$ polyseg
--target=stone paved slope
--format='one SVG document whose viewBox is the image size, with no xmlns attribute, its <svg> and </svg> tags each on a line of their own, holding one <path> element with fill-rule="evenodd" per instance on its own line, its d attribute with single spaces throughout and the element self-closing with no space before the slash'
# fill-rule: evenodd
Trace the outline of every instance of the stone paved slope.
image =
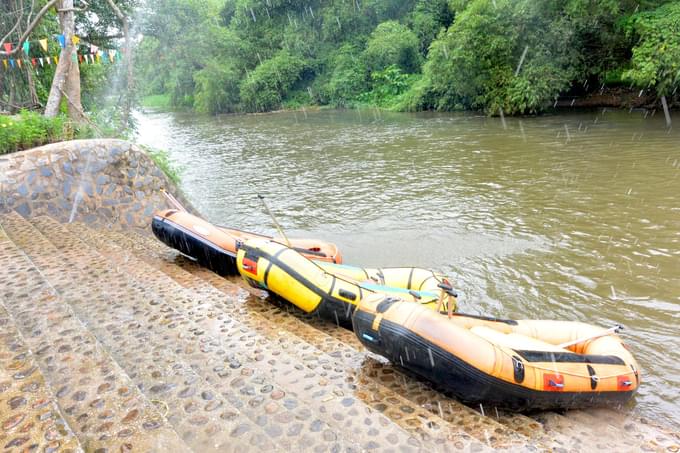
<svg viewBox="0 0 680 453">
<path fill-rule="evenodd" d="M 25 254 L 11 242 L 0 228 L 0 293 L 17 329 L 36 358 L 38 365 L 23 370 L 19 376 L 28 377 L 39 370 L 54 390 L 54 400 L 69 427 L 75 434 L 86 451 L 94 451 L 100 448 L 123 452 L 132 448 L 139 451 L 158 451 L 163 448 L 169 451 L 183 451 L 182 442 L 153 404 L 142 395 L 101 344 L 74 313 L 67 300 L 62 299 Z M 7 407 L 1 407 L 3 423 L 8 423 Z M 68 430 L 62 429 L 62 436 L 68 436 Z"/>
</svg>

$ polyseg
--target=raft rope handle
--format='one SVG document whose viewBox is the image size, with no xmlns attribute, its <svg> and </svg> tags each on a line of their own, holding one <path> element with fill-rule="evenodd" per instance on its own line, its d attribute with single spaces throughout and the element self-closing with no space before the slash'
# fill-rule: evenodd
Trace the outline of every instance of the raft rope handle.
<svg viewBox="0 0 680 453">
<path fill-rule="evenodd" d="M 259 198 L 263 205 L 265 209 L 273 221 L 277 229 L 281 235 L 284 239 L 288 247 L 292 248 L 291 242 L 289 240 L 285 234 L 282 228 L 273 214 L 270 210 L 264 198 L 261 194 L 257 194 L 258 199 Z"/>
<path fill-rule="evenodd" d="M 437 312 L 440 313 L 443 307 L 444 303 L 444 299 L 446 298 L 447 313 L 448 318 L 452 318 L 453 314 L 452 298 L 457 298 L 458 294 L 454 291 L 452 286 L 447 282 L 442 282 L 437 285 L 441 290 L 437 307 Z M 436 276 L 434 277 L 439 281 Z"/>
<path fill-rule="evenodd" d="M 577 373 L 564 371 L 558 371 L 554 369 L 531 365 L 531 367 L 540 370 L 544 371 L 548 371 L 552 373 L 557 373 L 561 375 L 566 375 L 583 378 L 590 379 L 594 377 L 590 375 L 585 375 Z M 635 375 L 635 372 L 632 370 L 622 373 L 602 376 L 594 375 L 598 380 L 606 379 L 630 375 Z"/>
<path fill-rule="evenodd" d="M 616 325 L 602 332 L 585 337 L 575 340 L 567 342 L 557 345 L 558 348 L 562 348 L 566 349 L 568 347 L 572 346 L 592 340 L 607 336 L 612 334 L 617 333 L 621 330 L 623 330 L 623 326 L 619 325 Z"/>
</svg>

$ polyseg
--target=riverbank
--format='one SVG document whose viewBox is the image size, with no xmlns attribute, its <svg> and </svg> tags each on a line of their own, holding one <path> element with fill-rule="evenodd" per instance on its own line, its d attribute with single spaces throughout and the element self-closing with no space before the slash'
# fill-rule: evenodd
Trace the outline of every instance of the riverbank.
<svg viewBox="0 0 680 453">
<path fill-rule="evenodd" d="M 620 87 L 612 87 L 589 93 L 571 94 L 567 93 L 559 96 L 552 106 L 546 108 L 539 116 L 543 114 L 556 114 L 582 109 L 590 110 L 594 109 L 609 108 L 625 110 L 634 109 L 645 109 L 649 111 L 663 111 L 663 105 L 656 95 L 646 90 L 636 90 Z M 291 112 L 310 112 L 339 109 L 334 105 L 312 103 L 308 104 L 289 103 L 289 106 L 264 112 L 243 112 L 223 113 L 219 115 L 258 115 Z M 142 107 L 156 112 L 193 111 L 190 107 L 172 107 L 170 95 L 154 95 L 143 97 L 140 103 Z M 401 110 L 389 107 L 390 104 L 399 105 L 398 99 L 382 105 L 358 101 L 345 103 L 342 108 L 350 110 L 380 110 L 388 112 L 401 112 Z M 680 109 L 680 99 L 671 98 L 668 102 L 669 113 L 673 113 Z M 482 111 L 464 110 L 449 112 L 450 113 L 459 113 L 488 114 Z M 491 116 L 501 116 L 498 112 L 491 112 Z M 408 113 L 426 113 L 426 111 Z M 522 115 L 521 117 L 532 116 L 537 115 Z"/>
</svg>

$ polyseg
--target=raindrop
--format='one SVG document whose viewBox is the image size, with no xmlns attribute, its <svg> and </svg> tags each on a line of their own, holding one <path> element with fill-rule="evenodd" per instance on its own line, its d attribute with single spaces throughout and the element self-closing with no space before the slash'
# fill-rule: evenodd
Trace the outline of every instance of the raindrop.
<svg viewBox="0 0 680 453">
<path fill-rule="evenodd" d="M 430 363 L 432 368 L 434 368 L 435 365 L 434 360 L 432 353 L 431 348 L 428 347 L 428 352 Z"/>
<path fill-rule="evenodd" d="M 507 125 L 505 120 L 503 111 L 501 107 L 499 107 L 500 118 L 502 123 L 503 129 L 506 130 L 507 130 Z"/>
<path fill-rule="evenodd" d="M 250 10 L 253 21 L 254 22 L 256 22 L 256 17 L 252 8 L 251 6 Z"/>
<path fill-rule="evenodd" d="M 482 416 L 485 416 L 485 412 L 483 406 L 483 405 L 481 402 L 479 405 Z"/>
<path fill-rule="evenodd" d="M 444 418 L 443 409 L 442 411 L 441 401 L 437 401 L 438 408 L 440 417 L 443 418 Z"/>
<path fill-rule="evenodd" d="M 342 27 L 340 21 L 337 15 L 335 18 L 339 28 L 340 30 Z"/>
<path fill-rule="evenodd" d="M 525 58 L 528 51 L 529 46 L 527 45 L 526 45 L 521 56 L 515 72 L 515 76 L 518 76 Z"/>
<path fill-rule="evenodd" d="M 339 326 L 339 319 L 336 311 L 332 312 L 334 313 L 335 321 L 337 326 Z"/>
<path fill-rule="evenodd" d="M 662 104 L 666 121 L 666 126 L 669 127 L 671 126 L 671 119 L 669 110 L 667 102 L 665 96 L 662 96 L 661 99 Z"/>
<path fill-rule="evenodd" d="M 567 139 L 567 142 L 568 144 L 571 140 L 570 132 L 569 131 L 567 124 L 564 124 L 564 127 Z"/>
<path fill-rule="evenodd" d="M 522 121 L 520 119 L 519 121 L 519 125 L 521 133 L 522 139 L 525 143 L 526 141 L 526 137 Z"/>
<path fill-rule="evenodd" d="M 311 6 L 308 6 L 308 9 L 310 14 L 313 20 L 315 17 Z"/>
</svg>

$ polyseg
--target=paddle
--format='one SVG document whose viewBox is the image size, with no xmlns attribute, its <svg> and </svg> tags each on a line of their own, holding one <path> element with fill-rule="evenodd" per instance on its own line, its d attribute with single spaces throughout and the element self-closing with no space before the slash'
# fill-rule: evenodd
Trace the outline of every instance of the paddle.
<svg viewBox="0 0 680 453">
<path fill-rule="evenodd" d="M 266 203 L 264 198 L 265 197 L 258 193 L 257 197 L 259 198 L 263 205 L 265 209 L 272 219 L 277 229 L 285 241 L 287 246 L 292 248 L 291 242 L 289 240 L 278 222 Z"/>
<path fill-rule="evenodd" d="M 591 340 L 607 336 L 613 333 L 617 333 L 624 328 L 620 325 L 616 325 L 602 332 L 593 335 L 557 345 L 558 348 L 565 348 Z"/>
</svg>

